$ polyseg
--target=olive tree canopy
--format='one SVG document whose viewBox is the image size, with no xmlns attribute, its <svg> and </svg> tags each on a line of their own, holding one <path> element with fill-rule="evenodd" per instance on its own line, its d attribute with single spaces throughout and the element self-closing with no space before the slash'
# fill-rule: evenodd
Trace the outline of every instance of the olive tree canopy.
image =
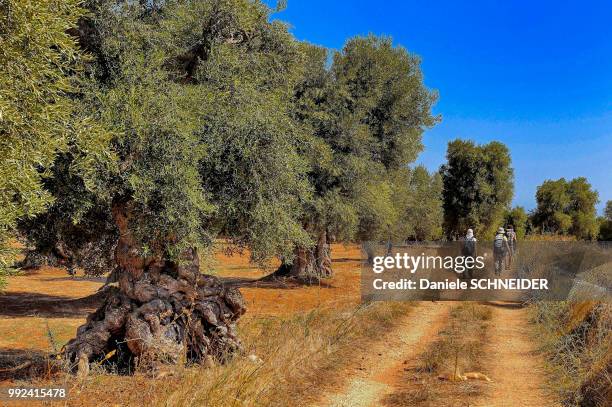
<svg viewBox="0 0 612 407">
<path fill-rule="evenodd" d="M 53 171 L 56 158 L 60 155 L 72 157 L 70 165 L 66 170 L 79 177 L 88 186 L 95 176 L 93 172 L 98 161 L 104 161 L 112 155 L 107 150 L 109 134 L 99 128 L 91 118 L 78 109 L 75 99 L 82 90 L 77 73 L 81 70 L 83 61 L 74 38 L 66 32 L 75 28 L 84 11 L 77 0 L 58 1 L 54 0 L 26 1 L 2 0 L 0 4 L 0 249 L 0 277 L 5 269 L 13 264 L 15 254 L 10 243 L 15 236 L 18 222 L 29 219 L 45 210 L 54 200 L 53 194 L 45 188 L 44 184 Z"/>
<path fill-rule="evenodd" d="M 483 145 L 477 145 L 471 141 L 457 140 L 448 143 L 447 154 L 447 162 L 441 168 L 443 183 L 444 228 L 448 239 L 454 239 L 464 235 L 469 227 L 480 239 L 491 239 L 498 227 L 503 226 L 505 212 L 509 207 L 513 194 L 513 172 L 509 150 L 505 145 L 499 142 L 493 142 Z"/>
<path fill-rule="evenodd" d="M 305 45 L 308 58 L 305 71 L 295 90 L 293 114 L 303 134 L 302 154 L 309 163 L 308 178 L 314 190 L 313 199 L 304 202 L 303 226 L 312 238 L 313 245 L 296 247 L 293 263 L 285 262 L 276 274 L 310 279 L 330 276 L 332 271 L 329 250 L 329 240 L 355 238 L 365 240 L 387 238 L 397 213 L 393 200 L 393 174 L 415 160 L 422 147 L 421 137 L 425 129 L 434 125 L 439 118 L 432 116 L 431 108 L 438 96 L 424 86 L 419 59 L 404 48 L 394 46 L 390 38 L 369 36 L 351 38 L 341 51 L 334 53 L 331 66 L 327 67 L 327 55 L 324 49 Z"/>
<path fill-rule="evenodd" d="M 221 361 L 241 346 L 235 331 L 235 322 L 246 310 L 239 291 L 223 286 L 217 278 L 199 273 L 199 258 L 220 233 L 241 247 L 250 247 L 255 260 L 291 254 L 296 244 L 306 244 L 309 239 L 299 221 L 311 190 L 306 177 L 306 162 L 297 152 L 296 126 L 288 112 L 296 80 L 301 77 L 303 57 L 300 45 L 289 33 L 285 24 L 270 21 L 270 9 L 260 1 L 222 0 L 143 2 L 104 0 L 86 1 L 89 12 L 74 31 L 82 50 L 92 56 L 83 75 L 84 89 L 78 100 L 79 109 L 91 116 L 112 135 L 113 165 L 98 166 L 92 182 L 69 170 L 76 157 L 67 153 L 55 158 L 54 174 L 45 187 L 56 198 L 48 213 L 23 224 L 22 229 L 40 249 L 56 253 L 67 263 L 95 274 L 110 273 L 106 302 L 80 329 L 65 349 L 70 359 L 93 360 L 117 348 L 116 358 L 128 364 L 137 356 L 153 355 L 153 359 L 173 360 L 183 353 L 197 362 L 211 357 Z"/>
</svg>

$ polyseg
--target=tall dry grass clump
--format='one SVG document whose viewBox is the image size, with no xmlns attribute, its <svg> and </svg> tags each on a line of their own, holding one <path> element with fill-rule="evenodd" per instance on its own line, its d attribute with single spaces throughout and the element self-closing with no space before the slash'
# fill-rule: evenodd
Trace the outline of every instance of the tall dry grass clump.
<svg viewBox="0 0 612 407">
<path fill-rule="evenodd" d="M 583 242 L 569 243 L 562 244 L 540 245 L 532 247 L 534 251 L 532 261 L 534 265 L 532 275 L 542 275 L 548 273 L 553 282 L 565 273 L 569 276 L 565 301 L 543 301 L 532 298 L 533 321 L 537 324 L 538 337 L 548 358 L 551 375 L 551 390 L 556 391 L 567 406 L 607 406 L 612 397 L 612 306 L 609 287 L 612 287 L 612 252 L 608 244 Z"/>
<path fill-rule="evenodd" d="M 528 241 L 548 241 L 552 242 L 567 241 L 577 241 L 576 237 L 571 235 L 547 234 L 527 234 L 523 240 Z"/>
<path fill-rule="evenodd" d="M 533 317 L 538 327 L 538 336 L 548 357 L 551 376 L 551 389 L 559 394 L 566 406 L 590 406 L 605 407 L 612 398 L 612 304 L 605 302 L 577 302 L 565 301 L 563 302 L 538 302 L 533 305 Z"/>
</svg>

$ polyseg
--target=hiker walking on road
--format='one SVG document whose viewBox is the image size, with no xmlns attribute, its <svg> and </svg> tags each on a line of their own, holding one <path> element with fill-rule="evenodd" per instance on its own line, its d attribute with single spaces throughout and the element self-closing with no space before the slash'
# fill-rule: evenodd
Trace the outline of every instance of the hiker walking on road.
<svg viewBox="0 0 612 407">
<path fill-rule="evenodd" d="M 393 255 L 393 244 L 390 238 L 389 238 L 385 246 L 386 248 L 386 252 L 385 257 L 392 257 Z"/>
<path fill-rule="evenodd" d="M 494 240 L 493 249 L 494 260 L 495 268 L 495 274 L 499 276 L 504 268 L 504 264 L 506 260 L 506 257 L 510 251 L 507 237 L 505 235 L 505 231 L 503 227 L 500 227 L 498 230 Z"/>
<path fill-rule="evenodd" d="M 512 225 L 509 225 L 506 231 L 506 235 L 508 240 L 509 251 L 508 256 L 508 261 L 507 268 L 511 267 L 516 250 L 516 245 L 517 241 L 516 234 L 514 230 Z"/>
<path fill-rule="evenodd" d="M 476 256 L 476 244 L 477 240 L 474 236 L 473 230 L 468 228 L 463 244 L 462 251 L 462 255 L 466 257 L 470 257 L 475 258 Z M 470 279 L 474 276 L 472 276 L 473 270 L 473 266 L 471 267 L 466 267 L 464 274 L 465 278 Z"/>
</svg>

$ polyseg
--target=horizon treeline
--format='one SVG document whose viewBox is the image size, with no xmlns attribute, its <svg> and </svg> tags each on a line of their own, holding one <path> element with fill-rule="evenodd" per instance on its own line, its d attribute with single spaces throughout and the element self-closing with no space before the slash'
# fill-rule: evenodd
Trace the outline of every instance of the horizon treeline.
<svg viewBox="0 0 612 407">
<path fill-rule="evenodd" d="M 341 51 L 332 51 L 294 39 L 285 23 L 271 19 L 273 10 L 260 1 L 236 0 L 167 1 L 57 0 L 7 0 L 0 2 L 0 150 L 0 271 L 12 266 L 16 251 L 11 241 L 18 233 L 40 254 L 61 259 L 68 267 L 80 267 L 95 275 L 115 270 L 114 250 L 118 239 L 118 211 L 133 235 L 132 249 L 146 258 L 178 259 L 186 249 L 207 250 L 220 235 L 239 249 L 248 248 L 255 262 L 265 262 L 274 257 L 283 259 L 278 274 L 319 279 L 331 275 L 329 242 L 357 240 L 425 240 L 459 238 L 469 226 L 481 237 L 488 237 L 500 225 L 514 224 L 521 236 L 527 233 L 571 234 L 581 239 L 597 239 L 600 229 L 609 235 L 611 218 L 598 219 L 594 209 L 599 197 L 584 178 L 544 182 L 537 190 L 538 209 L 529 217 L 522 208 L 511 208 L 513 181 L 510 152 L 501 142 L 480 145 L 459 140 L 449 143 L 446 164 L 436 173 L 412 165 L 423 148 L 422 134 L 442 119 L 431 112 L 438 94 L 424 86 L 419 58 L 387 37 L 371 36 L 349 38 Z"/>
<path fill-rule="evenodd" d="M 440 169 L 443 181 L 442 198 L 444 210 L 443 230 L 447 239 L 454 240 L 464 236 L 468 228 L 473 229 L 475 234 L 482 239 L 491 240 L 499 227 L 513 226 L 520 240 L 528 234 L 571 237 L 581 240 L 611 240 L 612 202 L 608 200 L 603 218 L 597 216 L 596 206 L 599 201 L 599 195 L 585 177 L 578 177 L 568 181 L 564 177 L 557 180 L 546 180 L 537 187 L 535 195 L 537 207 L 528 213 L 522 206 L 511 207 L 514 183 L 510 152 L 505 144 L 495 141 L 480 146 L 473 142 L 458 139 L 448 143 L 447 161 Z"/>
</svg>

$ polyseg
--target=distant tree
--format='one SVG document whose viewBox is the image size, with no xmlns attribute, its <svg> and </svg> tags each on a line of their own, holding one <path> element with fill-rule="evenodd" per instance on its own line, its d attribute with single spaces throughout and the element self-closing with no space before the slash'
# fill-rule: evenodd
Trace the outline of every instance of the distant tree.
<svg viewBox="0 0 612 407">
<path fill-rule="evenodd" d="M 599 201 L 599 195 L 597 191 L 592 190 L 592 187 L 585 177 L 579 177 L 570 181 L 568 187 L 569 194 L 572 202 L 569 208 L 572 219 L 572 227 L 569 232 L 578 238 L 592 240 L 597 238 L 599 231 L 599 225 L 597 221 L 597 216 L 596 205 Z"/>
<path fill-rule="evenodd" d="M 608 200 L 606 204 L 604 211 L 604 216 L 599 218 L 600 232 L 599 236 L 599 240 L 608 241 L 612 241 L 612 200 Z"/>
<path fill-rule="evenodd" d="M 354 238 L 365 240 L 388 239 L 396 215 L 395 206 L 392 201 L 393 189 L 392 173 L 414 161 L 422 148 L 421 137 L 425 128 L 434 125 L 438 119 L 431 116 L 431 107 L 437 96 L 424 86 L 418 58 L 400 47 L 394 47 L 390 39 L 369 36 L 350 39 L 341 51 L 334 54 L 333 61 L 328 70 L 326 52 L 319 48 L 305 45 L 307 58 L 303 78 L 296 88 L 294 100 L 294 116 L 304 136 L 300 151 L 309 163 L 308 177 L 314 190 L 313 200 L 304 200 L 303 228 L 311 235 L 312 244 L 297 246 L 292 262 L 286 260 L 275 274 L 308 279 L 326 277 L 332 274 L 329 245 L 330 239 L 344 240 Z"/>
<path fill-rule="evenodd" d="M 297 153 L 300 132 L 288 111 L 304 57 L 300 47 L 281 22 L 270 22 L 270 9 L 261 2 L 248 0 L 156 1 L 131 2 L 104 0 L 86 2 L 91 11 L 76 30 L 81 47 L 93 56 L 87 67 L 86 90 L 78 102 L 81 110 L 92 113 L 114 135 L 112 145 L 117 157 L 116 165 L 99 169 L 90 187 L 80 175 L 67 171 L 75 162 L 73 155 L 62 155 L 55 161 L 55 176 L 48 185 L 56 200 L 48 215 L 40 216 L 22 228 L 37 245 L 61 248 L 70 262 L 92 273 L 112 272 L 108 282 L 118 282 L 118 287 L 110 286 L 104 305 L 92 314 L 65 348 L 69 358 L 94 360 L 117 348 L 118 362 L 153 353 L 172 361 L 183 354 L 195 362 L 212 357 L 222 362 L 240 346 L 234 323 L 246 309 L 238 290 L 223 286 L 217 278 L 199 273 L 199 260 L 220 233 L 238 246 L 250 248 L 255 260 L 293 254 L 293 246 L 309 241 L 299 221 L 303 213 L 302 200 L 309 200 L 310 188 L 306 176 L 307 162 Z"/>
<path fill-rule="evenodd" d="M 4 271 L 13 264 L 15 252 L 9 245 L 9 239 L 14 238 L 18 221 L 29 218 L 44 211 L 53 201 L 53 197 L 44 187 L 43 182 L 51 173 L 54 161 L 59 154 L 71 154 L 74 158 L 70 170 L 88 180 L 88 173 L 96 159 L 96 154 L 104 154 L 107 143 L 106 133 L 102 132 L 89 120 L 76 112 L 73 97 L 80 89 L 75 73 L 80 69 L 81 56 L 78 52 L 75 39 L 66 32 L 74 28 L 84 11 L 77 0 L 55 1 L 51 0 L 29 1 L 0 0 L 0 227 L 0 280 Z"/>
<path fill-rule="evenodd" d="M 504 222 L 504 215 L 510 204 L 513 194 L 513 172 L 509 150 L 505 145 L 499 142 L 493 142 L 483 145 L 477 145 L 470 141 L 458 140 L 448 143 L 447 156 L 447 163 L 442 166 L 440 171 L 443 183 L 444 230 L 448 238 L 453 239 L 463 235 L 468 228 L 474 229 L 475 234 L 482 239 L 491 238 L 495 231 Z"/>
<path fill-rule="evenodd" d="M 563 178 L 556 180 L 548 180 L 538 187 L 536 194 L 537 208 L 533 217 L 534 225 L 539 228 L 542 233 L 572 234 L 579 239 L 596 239 L 599 232 L 599 223 L 597 219 L 595 206 L 598 201 L 598 193 L 592 189 L 585 177 L 579 177 L 568 182 Z"/>
<path fill-rule="evenodd" d="M 440 239 L 442 235 L 443 212 L 442 203 L 442 178 L 438 172 L 430 174 L 424 166 L 418 166 L 407 172 L 406 188 L 398 188 L 393 200 L 398 206 L 399 213 L 395 226 L 396 230 L 394 234 L 396 240 L 406 240 L 427 241 Z"/>
<path fill-rule="evenodd" d="M 571 217 L 567 214 L 571 199 L 568 193 L 566 179 L 562 178 L 555 181 L 551 180 L 547 180 L 537 188 L 536 194 L 537 208 L 533 218 L 534 225 L 540 228 L 543 233 L 554 233 L 567 234 L 571 225 Z"/>
<path fill-rule="evenodd" d="M 507 212 L 505 216 L 505 225 L 512 225 L 517 235 L 517 238 L 522 239 L 525 237 L 527 231 L 528 225 L 529 217 L 527 213 L 524 208 L 520 206 L 516 206 Z"/>
</svg>

